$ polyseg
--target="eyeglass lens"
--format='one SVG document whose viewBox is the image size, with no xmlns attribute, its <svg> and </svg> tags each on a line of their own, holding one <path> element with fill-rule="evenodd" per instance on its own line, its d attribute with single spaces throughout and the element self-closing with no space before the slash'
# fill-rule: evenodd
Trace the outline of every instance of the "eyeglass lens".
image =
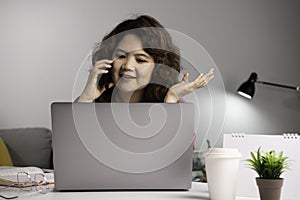
<svg viewBox="0 0 300 200">
<path fill-rule="evenodd" d="M 33 183 L 30 175 L 26 172 L 19 172 L 17 175 L 17 180 L 19 188 L 26 191 L 30 191 L 32 188 L 32 183 Z"/>
<path fill-rule="evenodd" d="M 34 182 L 36 186 L 35 187 L 38 192 L 39 190 L 39 192 L 44 194 L 48 192 L 49 188 L 48 183 L 47 185 L 47 180 L 44 174 L 35 174 L 34 177 Z"/>
</svg>

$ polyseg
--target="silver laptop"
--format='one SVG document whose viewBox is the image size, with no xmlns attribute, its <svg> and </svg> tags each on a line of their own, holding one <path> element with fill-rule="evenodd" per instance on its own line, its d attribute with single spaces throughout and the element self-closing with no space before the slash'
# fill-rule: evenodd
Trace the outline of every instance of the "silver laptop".
<svg viewBox="0 0 300 200">
<path fill-rule="evenodd" d="M 56 190 L 172 190 L 187 190 L 191 187 L 192 175 L 192 157 L 194 132 L 194 105 L 187 103 L 177 103 L 173 104 L 159 103 L 56 103 L 51 104 L 52 129 L 53 133 L 53 152 Z"/>
</svg>

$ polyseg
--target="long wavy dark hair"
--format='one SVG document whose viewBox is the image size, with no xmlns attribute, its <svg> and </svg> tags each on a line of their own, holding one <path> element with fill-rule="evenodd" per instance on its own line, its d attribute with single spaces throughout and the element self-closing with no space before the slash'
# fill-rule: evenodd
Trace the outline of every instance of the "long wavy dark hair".
<svg viewBox="0 0 300 200">
<path fill-rule="evenodd" d="M 170 87 L 178 82 L 178 75 L 182 69 L 180 63 L 180 53 L 178 48 L 173 44 L 171 36 L 167 31 L 157 20 L 150 16 L 146 15 L 141 15 L 134 19 L 129 19 L 124 21 L 119 24 L 109 33 L 105 36 L 100 43 L 96 45 L 92 55 L 92 62 L 94 66 L 96 61 L 104 59 L 112 59 L 114 51 L 121 39 L 128 34 L 133 34 L 140 38 L 143 46 L 143 50 L 149 54 L 153 58 L 155 65 L 150 82 L 144 89 L 142 100 L 142 102 L 164 102 L 165 95 Z M 114 87 L 108 89 L 108 84 L 112 82 L 112 74 L 110 69 L 108 74 L 104 74 L 100 77 L 98 87 L 105 85 L 107 89 L 100 97 L 95 100 L 95 102 L 112 102 L 112 95 Z"/>
</svg>

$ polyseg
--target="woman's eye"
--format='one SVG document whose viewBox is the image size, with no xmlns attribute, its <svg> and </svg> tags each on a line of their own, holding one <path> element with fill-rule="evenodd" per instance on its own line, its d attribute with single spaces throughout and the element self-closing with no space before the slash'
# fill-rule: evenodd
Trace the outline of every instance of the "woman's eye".
<svg viewBox="0 0 300 200">
<path fill-rule="evenodd" d="M 139 63 L 141 63 L 148 62 L 146 60 L 142 59 L 137 59 L 135 60 Z"/>
<path fill-rule="evenodd" d="M 117 55 L 117 57 L 116 55 L 117 59 L 121 59 L 125 58 L 125 55 Z"/>
</svg>

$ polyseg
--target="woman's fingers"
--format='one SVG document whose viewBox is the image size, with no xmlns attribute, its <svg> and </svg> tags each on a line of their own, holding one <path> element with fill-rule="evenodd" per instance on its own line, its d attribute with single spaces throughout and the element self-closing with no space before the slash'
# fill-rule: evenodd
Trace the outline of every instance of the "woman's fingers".
<svg viewBox="0 0 300 200">
<path fill-rule="evenodd" d="M 182 81 L 187 82 L 188 82 L 189 74 L 187 73 L 185 73 L 182 79 Z"/>
<path fill-rule="evenodd" d="M 201 73 L 194 81 L 190 82 L 188 80 L 189 76 L 188 73 L 185 73 L 182 79 L 182 81 L 172 86 L 167 94 L 166 98 L 169 100 L 172 99 L 171 102 L 177 102 L 179 99 L 188 94 L 199 88 L 206 86 L 208 83 L 213 77 L 213 69 L 211 69 L 205 74 Z"/>
<path fill-rule="evenodd" d="M 109 65 L 113 63 L 113 60 L 103 59 L 104 60 L 99 60 L 95 62 L 95 65 L 102 64 L 109 64 Z"/>
<path fill-rule="evenodd" d="M 103 69 L 111 68 L 112 66 L 113 61 L 112 60 L 108 60 L 106 59 L 104 60 L 96 61 L 96 64 L 95 62 L 94 68 Z"/>
<path fill-rule="evenodd" d="M 96 80 L 98 77 L 98 75 L 108 73 L 108 69 L 112 67 L 113 60 L 109 60 L 105 59 L 106 60 L 100 60 L 96 62 L 93 68 L 93 69 L 90 70 L 90 78 Z"/>
<path fill-rule="evenodd" d="M 193 89 L 202 88 L 200 87 L 205 87 L 208 83 L 214 76 L 213 75 L 213 69 L 211 69 L 205 74 L 201 73 L 192 83 L 191 81 L 191 86 Z"/>
</svg>

